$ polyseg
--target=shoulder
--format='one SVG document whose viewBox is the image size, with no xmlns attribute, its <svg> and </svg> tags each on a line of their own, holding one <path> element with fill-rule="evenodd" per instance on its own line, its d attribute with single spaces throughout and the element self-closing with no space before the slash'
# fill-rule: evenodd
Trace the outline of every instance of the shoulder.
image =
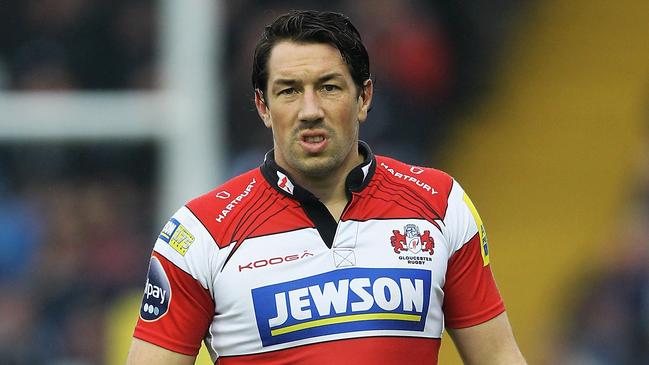
<svg viewBox="0 0 649 365">
<path fill-rule="evenodd" d="M 451 192 L 456 184 L 451 176 L 444 172 L 437 169 L 418 166 L 409 164 L 390 158 L 382 156 L 376 156 L 376 165 L 374 174 L 364 194 L 369 200 L 367 210 L 372 212 L 385 211 L 377 205 L 389 203 L 390 209 L 389 215 L 401 214 L 405 216 L 412 215 L 418 215 L 430 221 L 441 220 L 445 217 Z"/>
<path fill-rule="evenodd" d="M 411 165 L 388 157 L 380 156 L 376 156 L 377 166 L 376 171 L 379 176 L 395 184 L 411 187 L 415 192 L 420 192 L 425 196 L 439 195 L 435 198 L 444 197 L 448 197 L 449 193 L 453 186 L 454 180 L 450 175 L 440 170 L 434 168 Z"/>
<path fill-rule="evenodd" d="M 253 192 L 259 185 L 265 182 L 258 168 L 237 176 L 208 192 L 189 201 L 186 206 L 191 209 L 200 209 L 207 206 L 211 209 L 218 207 L 225 207 L 242 194 Z M 244 194 L 239 200 L 240 203 L 243 203 Z"/>
<path fill-rule="evenodd" d="M 239 215 L 253 205 L 259 200 L 259 196 L 273 191 L 264 178 L 259 168 L 256 168 L 233 178 L 212 190 L 190 201 L 185 205 L 193 214 L 207 229 L 217 242 L 221 241 L 216 236 L 216 232 L 225 232 L 235 219 Z"/>
</svg>

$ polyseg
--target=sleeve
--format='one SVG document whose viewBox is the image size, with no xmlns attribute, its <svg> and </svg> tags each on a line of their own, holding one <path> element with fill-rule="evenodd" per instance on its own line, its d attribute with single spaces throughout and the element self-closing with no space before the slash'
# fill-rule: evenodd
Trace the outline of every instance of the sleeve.
<svg viewBox="0 0 649 365">
<path fill-rule="evenodd" d="M 453 251 L 448 262 L 444 289 L 444 299 L 443 310 L 447 328 L 461 328 L 473 326 L 487 321 L 502 313 L 505 309 L 502 299 L 499 293 L 489 265 L 489 250 L 486 232 L 480 216 L 468 196 L 455 180 L 449 198 L 449 203 L 445 222 L 449 231 L 449 236 Z"/>
<path fill-rule="evenodd" d="M 200 348 L 202 339 L 206 334 L 214 314 L 214 303 L 211 291 L 212 286 L 210 262 L 210 257 L 213 251 L 218 249 L 208 232 L 187 208 L 183 207 L 165 224 L 155 244 L 150 260 L 148 272 L 138 320 L 134 332 L 135 337 L 172 351 L 188 355 L 196 355 Z"/>
</svg>

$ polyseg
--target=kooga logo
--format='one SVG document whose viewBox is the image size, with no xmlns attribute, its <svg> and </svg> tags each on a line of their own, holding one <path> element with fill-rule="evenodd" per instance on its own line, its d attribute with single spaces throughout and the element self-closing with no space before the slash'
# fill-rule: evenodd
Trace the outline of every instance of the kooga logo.
<svg viewBox="0 0 649 365">
<path fill-rule="evenodd" d="M 430 298 L 431 274 L 428 270 L 412 269 L 359 268 L 347 268 L 293 281 L 252 289 L 252 295 L 257 323 L 263 346 L 267 346 L 309 338 L 332 334 L 373 330 L 392 330 L 423 331 Z"/>
</svg>

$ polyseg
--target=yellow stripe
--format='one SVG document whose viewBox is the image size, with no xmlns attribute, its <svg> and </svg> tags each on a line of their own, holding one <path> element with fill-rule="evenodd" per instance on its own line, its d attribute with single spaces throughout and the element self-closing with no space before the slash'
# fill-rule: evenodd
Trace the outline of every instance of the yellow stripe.
<svg viewBox="0 0 649 365">
<path fill-rule="evenodd" d="M 480 240 L 480 247 L 483 260 L 483 266 L 489 265 L 489 259 L 487 238 L 485 229 L 481 218 L 476 209 L 474 205 L 466 193 L 464 193 L 463 199 L 466 204 L 470 210 L 473 216 L 476 223 L 479 234 Z M 487 248 L 487 251 L 484 249 Z"/>
<path fill-rule="evenodd" d="M 400 320 L 417 322 L 421 320 L 421 315 L 390 313 L 371 313 L 369 314 L 359 314 L 336 317 L 316 320 L 276 329 L 271 331 L 271 335 L 274 336 L 280 335 L 305 329 L 317 327 L 334 324 L 360 321 L 371 320 Z"/>
</svg>

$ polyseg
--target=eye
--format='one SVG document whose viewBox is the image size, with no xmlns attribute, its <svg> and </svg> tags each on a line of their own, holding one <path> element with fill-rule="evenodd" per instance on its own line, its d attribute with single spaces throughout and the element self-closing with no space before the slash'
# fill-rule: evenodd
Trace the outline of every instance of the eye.
<svg viewBox="0 0 649 365">
<path fill-rule="evenodd" d="M 322 89 L 327 92 L 331 92 L 336 91 L 340 89 L 337 85 L 331 84 L 326 84 L 322 86 Z"/>
<path fill-rule="evenodd" d="M 278 92 L 278 95 L 291 95 L 297 92 L 296 91 L 294 88 L 285 88 L 287 89 L 283 89 Z"/>
</svg>

